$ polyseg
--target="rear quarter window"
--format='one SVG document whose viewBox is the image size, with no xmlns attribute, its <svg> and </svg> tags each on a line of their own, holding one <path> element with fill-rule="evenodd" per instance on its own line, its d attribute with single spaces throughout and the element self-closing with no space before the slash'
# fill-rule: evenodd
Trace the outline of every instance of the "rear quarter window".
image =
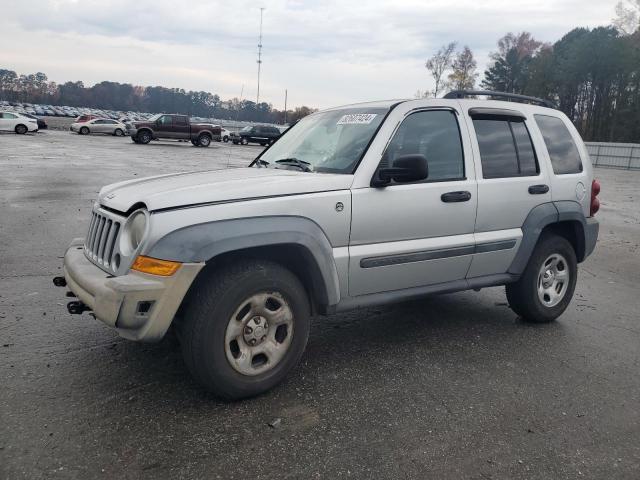
<svg viewBox="0 0 640 480">
<path fill-rule="evenodd" d="M 569 131 L 564 123 L 560 118 L 546 115 L 534 115 L 536 123 L 541 131 L 552 165 L 555 174 L 566 174 L 579 173 L 583 171 L 582 162 L 577 147 Z"/>
</svg>

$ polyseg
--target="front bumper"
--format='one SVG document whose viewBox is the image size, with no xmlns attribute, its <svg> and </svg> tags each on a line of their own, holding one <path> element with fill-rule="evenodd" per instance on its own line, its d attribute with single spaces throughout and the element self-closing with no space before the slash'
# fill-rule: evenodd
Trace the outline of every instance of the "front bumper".
<svg viewBox="0 0 640 480">
<path fill-rule="evenodd" d="M 173 276 L 164 277 L 132 271 L 125 275 L 114 277 L 97 267 L 85 257 L 83 249 L 84 238 L 77 238 L 72 241 L 65 254 L 63 271 L 68 288 L 86 305 L 92 310 L 96 318 L 116 330 L 121 336 L 131 340 L 150 342 L 161 340 L 169 327 L 185 295 L 199 271 L 204 267 L 204 263 L 184 263 Z"/>
</svg>

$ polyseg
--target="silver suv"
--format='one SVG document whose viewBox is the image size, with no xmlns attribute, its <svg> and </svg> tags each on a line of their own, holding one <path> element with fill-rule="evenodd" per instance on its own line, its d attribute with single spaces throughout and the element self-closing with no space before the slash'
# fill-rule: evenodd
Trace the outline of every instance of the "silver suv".
<svg viewBox="0 0 640 480">
<path fill-rule="evenodd" d="M 430 294 L 505 285 L 509 306 L 527 322 L 551 322 L 563 313 L 571 300 L 577 281 L 577 265 L 593 252 L 598 234 L 598 183 L 593 180 L 590 160 L 579 134 L 565 115 L 538 99 L 524 98 L 528 103 L 460 98 L 476 92 L 451 92 L 446 98 L 365 103 L 326 110 L 303 118 L 245 168 L 177 174 L 121 182 L 103 188 L 95 204 L 86 237 L 73 240 L 64 257 L 64 275 L 53 282 L 68 287 L 77 299 L 67 306 L 70 313 L 89 311 L 128 340 L 159 341 L 171 326 L 176 328 L 187 367 L 200 383 L 223 398 L 234 399 L 262 393 L 277 384 L 299 362 L 307 342 L 311 316 L 409 299 Z M 492 92 L 493 98 L 514 96 Z"/>
</svg>

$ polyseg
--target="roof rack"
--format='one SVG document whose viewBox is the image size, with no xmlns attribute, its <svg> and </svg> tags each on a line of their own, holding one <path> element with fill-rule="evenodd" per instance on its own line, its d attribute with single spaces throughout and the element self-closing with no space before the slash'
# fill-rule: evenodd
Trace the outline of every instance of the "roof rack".
<svg viewBox="0 0 640 480">
<path fill-rule="evenodd" d="M 546 107 L 556 109 L 557 107 L 551 101 L 539 98 L 517 94 L 484 90 L 455 90 L 447 93 L 443 98 L 448 99 L 459 99 L 471 96 L 486 96 L 516 100 L 526 101 Z"/>
</svg>

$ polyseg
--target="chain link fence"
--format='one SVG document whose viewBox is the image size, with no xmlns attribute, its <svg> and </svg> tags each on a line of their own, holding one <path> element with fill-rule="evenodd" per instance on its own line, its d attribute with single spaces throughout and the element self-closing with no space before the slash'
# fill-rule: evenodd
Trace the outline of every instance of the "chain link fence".
<svg viewBox="0 0 640 480">
<path fill-rule="evenodd" d="M 585 142 L 588 151 L 593 165 L 599 167 L 604 167 L 635 170 L 640 170 L 640 144 L 620 143 L 594 142 Z"/>
</svg>

